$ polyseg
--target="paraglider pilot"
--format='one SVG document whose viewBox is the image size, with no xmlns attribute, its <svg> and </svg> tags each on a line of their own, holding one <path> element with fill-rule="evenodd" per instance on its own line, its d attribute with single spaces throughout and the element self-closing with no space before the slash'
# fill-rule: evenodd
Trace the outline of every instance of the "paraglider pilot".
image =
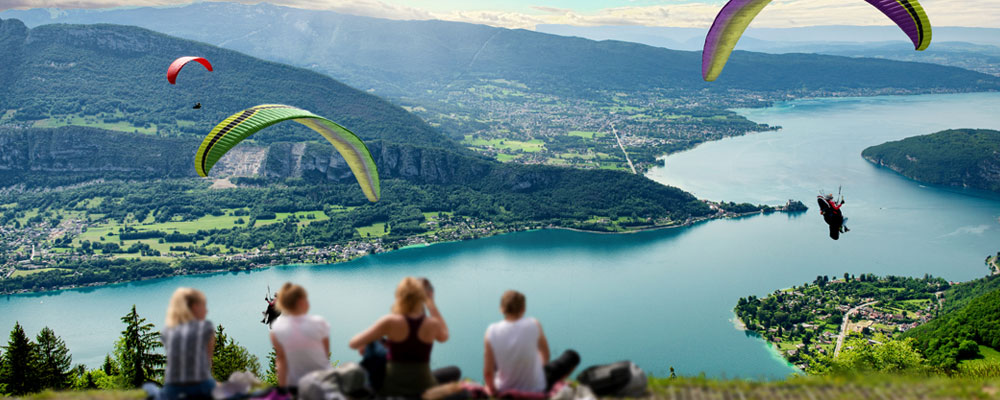
<svg viewBox="0 0 1000 400">
<path fill-rule="evenodd" d="M 846 220 L 842 214 L 841 207 L 845 203 L 842 198 L 839 202 L 835 201 L 832 193 L 818 196 L 817 201 L 820 207 L 820 212 L 823 216 L 825 221 L 829 226 L 831 239 L 838 240 L 841 233 L 845 233 L 850 231 L 844 224 Z"/>
<path fill-rule="evenodd" d="M 277 309 L 276 305 L 277 301 L 277 294 L 272 298 L 270 295 L 269 290 L 264 299 L 267 304 L 266 310 L 262 313 L 264 317 L 261 322 L 262 323 L 267 325 L 270 327 L 274 322 L 282 313 Z"/>
</svg>

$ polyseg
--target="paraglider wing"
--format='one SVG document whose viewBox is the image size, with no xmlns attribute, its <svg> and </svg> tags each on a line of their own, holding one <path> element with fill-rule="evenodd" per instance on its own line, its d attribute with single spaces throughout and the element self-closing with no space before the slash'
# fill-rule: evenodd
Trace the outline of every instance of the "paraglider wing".
<svg viewBox="0 0 1000 400">
<path fill-rule="evenodd" d="M 731 0 L 721 9 L 709 31 L 703 47 L 702 72 L 705 81 L 714 81 L 719 77 L 735 46 L 750 23 L 771 0 Z M 891 19 L 895 23 L 909 36 L 916 50 L 925 50 L 931 41 L 931 27 L 927 15 L 917 0 L 865 0 Z"/>
<path fill-rule="evenodd" d="M 285 105 L 260 105 L 242 111 L 231 116 L 219 123 L 204 139 L 195 156 L 195 168 L 200 176 L 206 176 L 214 164 L 227 152 L 243 140 L 264 128 L 283 121 L 292 120 L 306 126 L 319 133 L 331 143 L 345 159 L 369 201 L 376 202 L 380 196 L 380 185 L 377 169 L 370 152 L 362 141 L 351 131 L 329 120 L 302 109 Z"/>
<path fill-rule="evenodd" d="M 176 78 L 181 69 L 188 63 L 192 61 L 195 61 L 201 64 L 209 71 L 213 71 L 213 67 L 207 59 L 200 57 L 182 57 L 173 61 L 168 68 L 167 75 L 168 81 L 172 84 L 176 84 Z"/>
<path fill-rule="evenodd" d="M 929 46 L 931 39 L 931 26 L 927 15 L 922 7 L 917 0 L 865 0 L 891 19 L 894 23 L 902 29 L 912 41 L 916 50 L 920 51 L 924 50 Z"/>
<path fill-rule="evenodd" d="M 707 34 L 703 50 L 703 60 L 702 72 L 704 80 L 713 81 L 718 78 L 730 55 L 746 28 L 756 16 L 772 0 L 730 0 L 720 11 Z"/>
</svg>

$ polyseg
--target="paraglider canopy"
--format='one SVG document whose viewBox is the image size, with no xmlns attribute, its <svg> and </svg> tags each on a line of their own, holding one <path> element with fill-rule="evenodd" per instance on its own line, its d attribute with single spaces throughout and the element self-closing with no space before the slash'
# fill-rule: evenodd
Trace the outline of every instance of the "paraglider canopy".
<svg viewBox="0 0 1000 400">
<path fill-rule="evenodd" d="M 703 50 L 703 60 L 702 73 L 704 81 L 715 81 L 721 73 L 731 53 L 745 30 L 757 15 L 772 0 L 730 0 L 720 11 L 707 34 Z M 911 40 L 916 50 L 924 50 L 929 46 L 931 39 L 931 26 L 926 13 L 917 0 L 865 0 L 892 20 Z"/>
<path fill-rule="evenodd" d="M 322 135 L 343 157 L 352 171 L 366 197 L 372 202 L 378 201 L 380 194 L 380 185 L 377 168 L 370 152 L 364 143 L 354 133 L 334 122 L 305 110 L 290 106 L 277 104 L 266 104 L 252 107 L 232 115 L 218 124 L 204 139 L 195 156 L 195 169 L 200 176 L 207 176 L 213 165 L 232 148 L 251 135 L 276 123 L 291 120 L 303 125 Z"/>
<path fill-rule="evenodd" d="M 195 61 L 201 64 L 209 71 L 213 71 L 213 67 L 207 59 L 200 57 L 193 57 L 190 56 L 186 57 L 181 57 L 173 61 L 168 68 L 167 74 L 167 78 L 170 84 L 176 84 L 176 78 L 181 69 L 188 63 L 192 61 Z"/>
</svg>

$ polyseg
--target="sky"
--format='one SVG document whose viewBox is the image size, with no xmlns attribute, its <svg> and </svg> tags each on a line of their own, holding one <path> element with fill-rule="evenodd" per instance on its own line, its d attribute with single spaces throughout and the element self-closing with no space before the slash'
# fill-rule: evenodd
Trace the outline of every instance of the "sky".
<svg viewBox="0 0 1000 400">
<path fill-rule="evenodd" d="M 620 25 L 693 27 L 705 28 L 710 25 L 725 0 L 269 0 L 273 4 L 309 9 L 328 10 L 352 14 L 395 19 L 439 19 L 483 24 L 512 28 L 534 29 L 537 24 L 567 24 L 581 26 Z M 890 25 L 890 21 L 863 0 L 774 0 L 754 21 L 754 27 L 790 27 L 824 25 Z M 1000 27 L 1000 0 L 920 0 L 935 26 Z M 0 0 L 0 10 L 15 8 L 94 8 L 179 5 L 179 0 Z M 228 0 L 256 4 L 260 0 Z"/>
</svg>

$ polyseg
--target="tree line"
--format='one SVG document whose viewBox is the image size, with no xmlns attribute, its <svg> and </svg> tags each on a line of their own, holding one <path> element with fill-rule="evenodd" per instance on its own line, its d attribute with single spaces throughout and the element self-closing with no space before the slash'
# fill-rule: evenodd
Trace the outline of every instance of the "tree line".
<svg viewBox="0 0 1000 400">
<path fill-rule="evenodd" d="M 8 340 L 0 353 L 0 395 L 21 396 L 46 390 L 130 389 L 139 387 L 146 382 L 162 383 L 163 371 L 166 362 L 158 332 L 153 324 L 140 316 L 133 304 L 130 311 L 120 319 L 124 327 L 115 343 L 113 352 L 105 356 L 104 362 L 97 368 L 89 368 L 82 364 L 73 365 L 71 353 L 64 340 L 48 327 L 42 328 L 33 340 L 19 323 L 15 323 Z M 216 343 L 212 358 L 212 375 L 218 381 L 226 381 L 233 372 L 248 371 L 272 383 L 276 381 L 272 364 L 262 377 L 260 360 L 228 334 L 221 324 L 216 329 Z"/>
</svg>

